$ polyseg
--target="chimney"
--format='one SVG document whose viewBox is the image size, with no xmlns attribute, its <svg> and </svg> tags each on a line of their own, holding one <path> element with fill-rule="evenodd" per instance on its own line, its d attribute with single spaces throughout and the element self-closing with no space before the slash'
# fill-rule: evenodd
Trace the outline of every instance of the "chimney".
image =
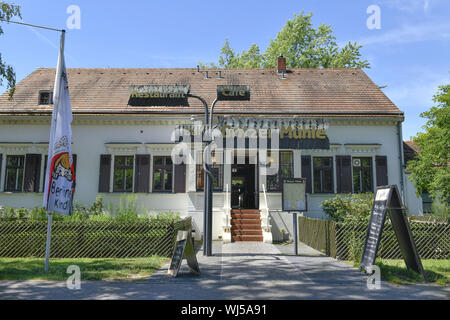
<svg viewBox="0 0 450 320">
<path fill-rule="evenodd" d="M 280 55 L 277 59 L 277 67 L 278 73 L 286 73 L 286 59 L 281 53 Z"/>
</svg>

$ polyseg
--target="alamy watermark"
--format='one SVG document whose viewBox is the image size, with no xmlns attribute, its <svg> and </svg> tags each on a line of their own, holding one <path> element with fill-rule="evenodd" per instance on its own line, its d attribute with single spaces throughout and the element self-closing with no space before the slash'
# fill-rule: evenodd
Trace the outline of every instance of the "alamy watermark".
<svg viewBox="0 0 450 320">
<path fill-rule="evenodd" d="M 81 29 L 81 10 L 79 6 L 77 5 L 71 5 L 67 7 L 66 12 L 66 13 L 70 15 L 67 19 L 66 21 L 66 25 L 68 29 Z"/>
<path fill-rule="evenodd" d="M 366 272 L 370 275 L 367 279 L 367 288 L 370 290 L 377 290 L 381 289 L 381 274 L 380 269 L 378 266 L 374 265 L 373 266 L 368 268 Z"/>
<path fill-rule="evenodd" d="M 72 274 L 67 278 L 66 283 L 66 287 L 70 290 L 80 290 L 81 288 L 81 274 L 80 267 L 76 265 L 71 265 L 67 268 L 66 273 L 68 274 Z"/>
<path fill-rule="evenodd" d="M 366 21 L 366 25 L 369 30 L 380 29 L 381 29 L 381 11 L 379 6 L 377 5 L 371 5 L 367 7 L 366 13 L 370 15 L 367 19 Z"/>
</svg>

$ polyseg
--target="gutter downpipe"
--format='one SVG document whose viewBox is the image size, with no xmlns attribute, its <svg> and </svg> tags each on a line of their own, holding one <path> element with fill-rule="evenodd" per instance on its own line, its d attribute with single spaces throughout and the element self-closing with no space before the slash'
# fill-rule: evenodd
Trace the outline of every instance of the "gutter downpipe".
<svg viewBox="0 0 450 320">
<path fill-rule="evenodd" d="M 401 195 L 403 199 L 403 203 L 406 207 L 405 189 L 404 174 L 404 160 L 403 143 L 402 126 L 402 122 L 398 120 L 397 125 L 397 131 L 399 147 L 399 161 L 400 173 L 400 177 Z"/>
</svg>

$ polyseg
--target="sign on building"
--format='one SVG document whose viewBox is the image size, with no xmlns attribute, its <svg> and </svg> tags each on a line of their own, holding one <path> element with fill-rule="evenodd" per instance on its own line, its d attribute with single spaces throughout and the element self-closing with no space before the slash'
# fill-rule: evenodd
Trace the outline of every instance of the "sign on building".
<svg viewBox="0 0 450 320">
<path fill-rule="evenodd" d="M 134 106 L 189 106 L 188 101 L 188 94 L 190 89 L 190 85 L 145 85 L 141 86 L 130 86 L 130 97 L 127 105 Z"/>
<path fill-rule="evenodd" d="M 217 88 L 217 100 L 220 101 L 233 101 L 231 100 L 240 101 L 249 101 L 250 99 L 250 86 L 246 85 L 218 85 Z"/>
</svg>

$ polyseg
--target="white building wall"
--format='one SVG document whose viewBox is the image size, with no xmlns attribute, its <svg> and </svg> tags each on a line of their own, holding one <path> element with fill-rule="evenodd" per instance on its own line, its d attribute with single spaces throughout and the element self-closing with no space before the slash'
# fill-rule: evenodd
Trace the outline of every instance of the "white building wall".
<svg viewBox="0 0 450 320">
<path fill-rule="evenodd" d="M 75 200 L 82 204 L 88 205 L 93 202 L 98 194 L 99 162 L 100 154 L 135 154 L 170 155 L 170 148 L 148 148 L 145 144 L 171 144 L 170 137 L 174 124 L 159 125 L 135 124 L 129 121 L 121 123 L 117 121 L 106 124 L 101 122 L 85 124 L 81 121 L 75 121 L 72 127 L 73 153 L 77 154 L 77 185 Z M 401 188 L 400 179 L 399 144 L 396 125 L 394 121 L 379 125 L 374 122 L 361 124 L 361 121 L 354 120 L 346 122 L 330 124 L 327 134 L 332 145 L 331 150 L 294 150 L 294 177 L 301 177 L 301 155 L 322 156 L 348 155 L 370 157 L 381 155 L 387 156 L 389 184 L 396 184 Z M 0 124 L 0 153 L 3 153 L 3 165 L 0 183 L 0 205 L 5 206 L 34 208 L 41 205 L 43 193 L 7 193 L 3 191 L 4 186 L 6 154 L 47 153 L 47 145 L 38 143 L 48 142 L 49 122 L 37 125 L 17 124 Z M 140 206 L 151 212 L 173 211 L 183 216 L 189 215 L 193 216 L 196 229 L 203 230 L 203 192 L 196 192 L 196 168 L 188 165 L 186 175 L 186 194 L 138 194 Z M 281 207 L 281 193 L 267 193 L 268 206 L 271 211 L 273 240 L 281 240 L 280 230 L 284 229 L 292 235 L 292 218 L 290 214 L 277 212 Z M 214 192 L 214 219 L 213 235 L 216 240 L 222 236 L 223 228 L 224 192 Z M 313 194 L 308 196 L 308 211 L 304 215 L 317 218 L 325 218 L 320 206 L 322 201 L 336 194 Z M 422 213 L 421 202 L 414 194 L 413 186 L 406 180 L 405 194 L 410 213 Z M 115 142 L 130 143 L 132 147 L 112 150 L 105 144 Z M 225 165 L 224 176 L 224 187 L 231 182 L 231 165 Z M 106 202 L 118 201 L 120 194 L 104 193 L 103 197 Z M 26 147 L 19 148 L 5 147 L 2 142 L 28 143 Z M 259 177 L 261 207 L 265 205 L 261 187 L 265 182 L 265 177 Z M 375 162 L 373 160 L 373 185 L 376 186 Z"/>
</svg>

